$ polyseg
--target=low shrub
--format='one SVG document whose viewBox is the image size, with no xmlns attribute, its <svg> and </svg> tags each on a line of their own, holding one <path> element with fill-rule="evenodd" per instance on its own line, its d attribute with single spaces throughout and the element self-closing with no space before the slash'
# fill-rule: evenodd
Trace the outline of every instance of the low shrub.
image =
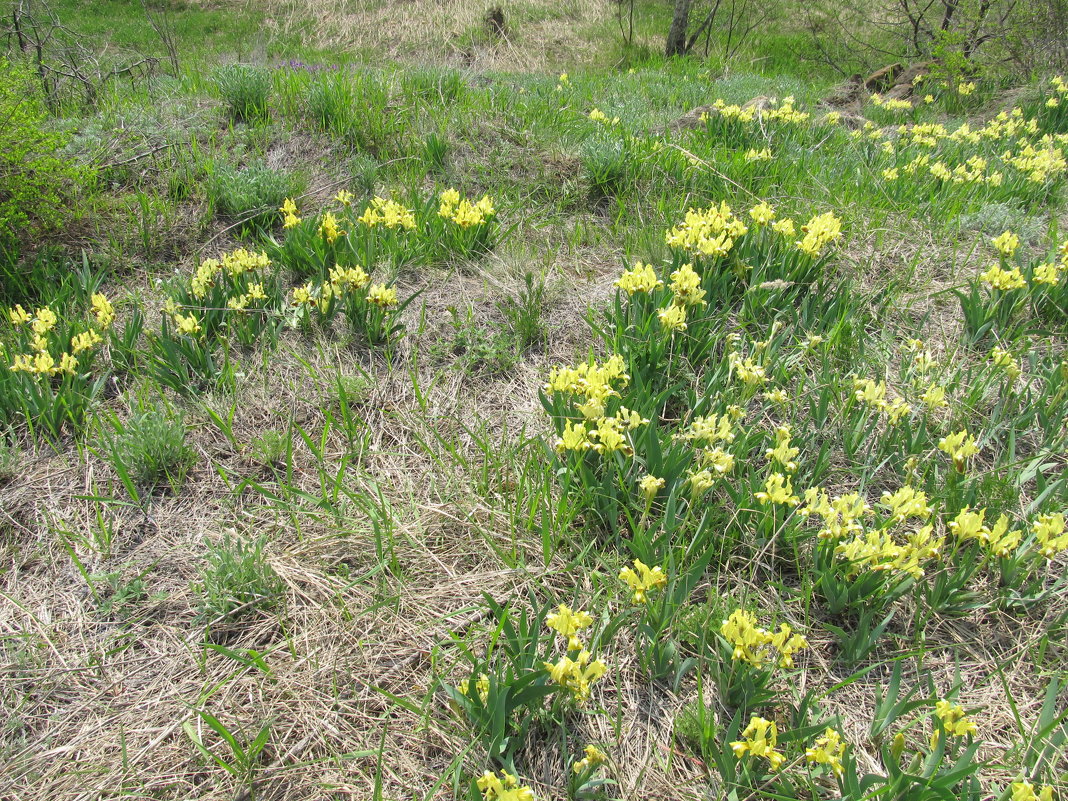
<svg viewBox="0 0 1068 801">
<path fill-rule="evenodd" d="M 263 233 L 277 221 L 277 210 L 286 198 L 303 194 L 304 182 L 293 174 L 273 169 L 262 163 L 254 163 L 242 168 L 236 168 L 227 164 L 218 164 L 212 168 L 207 183 L 208 197 L 218 215 L 241 224 L 242 233 Z"/>
<path fill-rule="evenodd" d="M 215 74 L 215 84 L 227 106 L 229 116 L 236 122 L 254 123 L 267 119 L 269 115 L 268 103 L 271 92 L 271 76 L 267 70 L 243 64 L 232 64 L 220 68 Z"/>
<path fill-rule="evenodd" d="M 173 487 L 180 485 L 186 473 L 195 461 L 195 453 L 186 441 L 186 430 L 182 419 L 170 415 L 163 409 L 150 408 L 136 413 L 124 423 L 113 417 L 108 423 L 109 430 L 102 432 L 102 451 L 135 499 L 140 492 L 150 492 L 165 481 Z"/>
<path fill-rule="evenodd" d="M 28 281 L 32 283 L 34 268 L 20 263 L 20 252 L 27 237 L 43 232 L 59 231 L 75 206 L 75 199 L 92 178 L 92 171 L 59 154 L 68 140 L 64 134 L 49 129 L 45 103 L 30 73 L 19 64 L 0 58 L 0 292 L 5 300 L 16 301 L 27 299 L 20 294 Z"/>
</svg>

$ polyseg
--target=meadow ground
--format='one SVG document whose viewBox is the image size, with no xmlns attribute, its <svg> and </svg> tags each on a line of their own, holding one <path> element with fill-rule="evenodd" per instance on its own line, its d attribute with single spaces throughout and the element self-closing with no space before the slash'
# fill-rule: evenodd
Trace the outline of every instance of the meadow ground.
<svg viewBox="0 0 1068 801">
<path fill-rule="evenodd" d="M 418 799 L 577 799 L 1060 798 L 1066 790 L 1065 583 L 1068 489 L 1068 251 L 1064 197 L 1068 85 L 1043 75 L 1020 87 L 994 76 L 974 86 L 931 72 L 901 104 L 866 94 L 847 109 L 825 104 L 837 81 L 782 50 L 744 52 L 734 62 L 653 59 L 665 12 L 642 4 L 633 47 L 621 49 L 615 4 L 594 0 L 508 4 L 503 34 L 471 3 L 352 3 L 164 4 L 178 63 L 115 79 L 89 103 L 77 81 L 30 119 L 49 133 L 65 182 L 47 202 L 63 211 L 4 265 L 0 362 L 0 799 Z M 62 2 L 54 11 L 83 40 L 165 54 L 137 4 Z M 0 103 L 39 92 L 35 74 L 10 60 Z"/>
</svg>

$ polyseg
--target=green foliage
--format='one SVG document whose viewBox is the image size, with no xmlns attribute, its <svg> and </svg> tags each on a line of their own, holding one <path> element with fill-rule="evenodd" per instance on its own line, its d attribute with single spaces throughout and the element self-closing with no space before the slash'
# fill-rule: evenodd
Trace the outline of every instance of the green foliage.
<svg viewBox="0 0 1068 801">
<path fill-rule="evenodd" d="M 1009 229 L 1019 235 L 1022 241 L 1027 242 L 1039 239 L 1046 231 L 1046 221 L 1018 202 L 1000 202 L 994 201 L 982 205 L 974 211 L 961 214 L 959 218 L 959 224 L 962 231 L 972 231 L 994 237 Z"/>
<path fill-rule="evenodd" d="M 104 346 L 113 340 L 114 311 L 109 302 L 97 293 L 102 276 L 93 273 L 84 260 L 82 269 L 73 271 L 59 296 L 50 305 L 27 309 L 18 304 L 7 312 L 11 327 L 10 332 L 0 332 L 0 405 L 0 425 L 24 422 L 33 433 L 54 441 L 67 432 L 79 434 L 90 408 L 103 389 L 110 373 Z M 91 302 L 102 304 L 88 308 Z"/>
<path fill-rule="evenodd" d="M 282 464 L 291 447 L 291 436 L 276 430 L 269 430 L 252 438 L 249 444 L 250 456 L 255 463 L 265 467 L 276 467 Z"/>
<path fill-rule="evenodd" d="M 452 330 L 449 340 L 437 341 L 431 351 L 442 357 L 449 354 L 459 358 L 459 364 L 467 371 L 496 375 L 513 369 L 523 354 L 543 342 L 547 333 L 543 317 L 545 310 L 545 281 L 543 276 L 536 277 L 533 272 L 526 272 L 519 290 L 504 296 L 495 306 L 504 317 L 504 326 L 488 325 L 482 314 L 476 314 L 474 307 L 466 307 L 462 310 L 455 306 L 447 307 L 449 325 Z"/>
<path fill-rule="evenodd" d="M 372 347 L 393 342 L 403 337 L 406 330 L 402 317 L 404 310 L 418 297 L 418 293 L 409 294 L 402 302 L 397 300 L 395 287 L 382 287 L 378 292 L 372 284 L 368 290 L 353 290 L 344 295 L 341 305 L 350 330 L 355 335 L 362 338 Z"/>
<path fill-rule="evenodd" d="M 995 608 L 1009 621 L 1061 615 L 1060 556 L 1040 554 L 1030 518 L 1062 508 L 1068 375 L 1062 349 L 1068 282 L 1035 281 L 1039 261 L 1062 262 L 1054 241 L 1035 259 L 1045 228 L 1060 215 L 1060 173 L 1028 175 L 1002 154 L 1041 143 L 1022 125 L 916 143 L 908 134 L 789 116 L 711 114 L 703 124 L 662 136 L 640 134 L 722 94 L 733 104 L 758 95 L 818 95 L 818 87 L 736 73 L 720 82 L 697 62 L 608 75 L 591 71 L 560 83 L 539 74 L 475 77 L 404 70 L 273 73 L 279 127 L 198 128 L 191 141 L 220 165 L 206 183 L 214 209 L 254 234 L 275 230 L 271 263 L 249 270 L 197 269 L 196 282 L 138 275 L 155 326 L 143 346 L 141 309 L 123 303 L 90 372 L 111 404 L 143 379 L 184 395 L 243 382 L 281 403 L 296 391 L 302 407 L 287 424 L 276 409 L 248 409 L 238 393 L 205 414 L 230 445 L 195 477 L 228 485 L 217 526 L 274 521 L 296 534 L 278 558 L 309 560 L 310 590 L 295 592 L 294 604 L 327 603 L 347 622 L 378 610 L 413 610 L 408 579 L 425 553 L 446 573 L 485 561 L 495 593 L 536 581 L 536 596 L 501 597 L 469 625 L 443 609 L 426 633 L 457 624 L 473 631 L 428 652 L 437 681 L 426 687 L 423 708 L 382 680 L 394 716 L 412 713 L 465 745 L 450 756 L 454 792 L 485 767 L 538 767 L 539 795 L 601 800 L 619 794 L 577 762 L 585 736 L 614 736 L 603 772 L 640 793 L 683 759 L 695 794 L 718 798 L 977 798 L 974 753 L 928 717 L 934 686 L 885 702 L 889 660 L 911 647 L 906 676 L 973 658 L 975 642 L 946 643 L 943 617 Z M 555 381 L 536 350 L 547 343 L 545 276 L 524 270 L 500 301 L 457 305 L 430 330 L 431 350 L 466 374 L 446 378 L 399 347 L 382 357 L 352 344 L 396 339 L 409 287 L 455 280 L 430 264 L 467 268 L 504 238 L 514 220 L 532 264 L 552 264 L 573 304 L 591 293 L 584 269 L 603 287 L 607 254 L 648 262 L 650 273 L 589 314 L 593 338 L 554 329 L 552 361 L 574 355 L 574 381 Z M 88 517 L 51 526 L 93 593 L 98 615 L 122 621 L 144 606 L 148 581 L 104 564 L 142 513 L 109 496 Z M 171 173 L 167 158 L 136 149 L 109 157 L 124 194 L 114 200 L 142 252 L 163 257 L 161 237 L 182 222 L 161 192 L 194 209 L 205 159 L 195 154 Z M 209 547 L 196 593 L 201 621 L 228 627 L 230 618 L 275 605 L 287 586 L 270 568 L 264 539 L 227 534 Z M 99 447 L 135 500 L 190 469 L 180 421 L 103 418 L 112 440 Z M 800 694 L 837 682 L 877 696 L 877 721 L 843 772 L 805 762 L 818 712 Z M 185 731 L 214 781 L 255 789 L 255 773 L 272 748 L 263 719 L 222 722 L 205 710 L 201 698 Z M 328 148 L 320 187 L 346 188 L 327 209 L 295 197 L 304 208 L 273 217 L 293 188 L 255 162 L 297 116 L 313 120 L 315 149 Z M 556 676 L 583 652 L 545 633 L 552 592 L 574 593 L 593 616 L 589 658 L 606 655 L 608 689 L 582 699 Z M 722 632 L 724 612 L 754 600 L 770 633 L 786 617 L 814 642 L 795 667 L 770 656 L 743 662 Z M 550 382 L 543 399 L 556 435 L 549 448 L 527 425 L 529 397 L 497 416 L 466 408 L 470 397 L 520 363 Z M 62 252 L 22 267 L 36 303 L 57 310 L 57 355 L 86 304 Z M 1019 233 L 1022 287 L 1005 303 L 970 274 L 983 269 L 955 233 Z M 881 491 L 907 486 L 927 492 L 929 516 L 905 527 L 873 508 L 842 526 L 805 491 L 854 492 L 877 507 Z M 1047 734 L 1062 721 L 1055 688 L 1031 737 L 1022 729 L 997 770 L 1041 779 L 1053 771 L 1064 743 Z M 675 724 L 678 750 L 630 767 L 634 702 L 665 726 L 659 701 L 670 690 L 685 707 Z M 31 442 L 24 404 L 34 391 L 0 359 L 0 483 L 15 442 Z M 995 551 L 992 531 L 959 539 L 949 525 L 964 506 L 1012 516 L 1018 545 Z M 828 209 L 841 216 L 851 244 L 814 255 L 800 250 L 806 217 Z M 664 582 L 629 600 L 603 588 L 633 556 L 662 567 Z M 757 714 L 777 724 L 783 767 L 733 749 Z M 474 199 L 491 190 L 503 213 L 476 217 L 427 181 L 427 169 L 447 173 Z M 981 451 L 959 468 L 937 443 L 967 425 Z M 1027 662 L 1056 666 L 1058 623 L 1028 639 Z M 694 208 L 683 234 L 708 226 L 704 243 L 665 243 L 663 226 Z M 933 538 L 917 574 L 899 570 L 927 525 Z M 726 246 L 712 213 L 695 211 L 720 200 L 734 208 Z M 0 333 L 7 358 L 31 341 L 3 318 Z M 901 114 L 915 122 L 939 122 L 951 98 Z M 203 86 L 190 76 L 152 89 L 152 100 Z M 415 483 L 383 481 L 400 461 L 421 466 Z M 772 473 L 793 484 L 785 500 L 768 502 Z M 617 661 L 608 641 L 626 623 L 627 658 Z M 45 373 L 32 385 L 55 393 L 69 376 Z M 619 124 L 588 119 L 593 102 L 622 116 Z M 265 661 L 205 645 L 265 674 Z M 867 376 L 886 393 L 880 404 L 863 401 Z M 24 521 L 18 507 L 0 525 L 3 540 Z M 914 237 L 913 220 L 929 222 L 939 235 Z M 946 392 L 944 406 L 923 400 L 934 384 Z M 955 170 L 986 159 L 980 180 Z M 1016 373 L 984 351 L 998 343 Z M 115 495 L 89 477 L 85 493 Z M 899 400 L 910 406 L 891 421 L 887 408 Z M 233 119 L 267 120 L 267 112 L 236 113 Z M 930 729 L 942 732 L 943 752 L 929 744 Z M 887 109 L 872 109 L 874 119 L 901 121 Z M 285 353 L 271 354 L 288 322 Z M 444 775 L 426 797 L 449 792 Z M 865 663 L 842 681 L 840 666 Z M 254 633 L 235 622 L 234 640 Z"/>
<path fill-rule="evenodd" d="M 459 640 L 455 641 L 470 669 L 470 675 L 454 686 L 442 677 L 437 680 L 453 709 L 468 724 L 472 735 L 479 740 L 490 760 L 514 774 L 514 760 L 532 731 L 547 719 L 559 718 L 562 711 L 561 699 L 570 695 L 563 685 L 552 680 L 547 668 L 553 655 L 554 635 L 546 623 L 553 604 L 539 602 L 532 596 L 529 607 L 516 604 L 499 604 L 487 595 L 492 627 L 487 648 L 469 646 Z M 544 702 L 551 698 L 554 702 L 547 708 Z M 577 649 L 569 652 L 575 658 Z"/>
<path fill-rule="evenodd" d="M 139 605 L 147 600 L 149 596 L 143 574 L 126 579 L 122 570 L 117 570 L 90 577 L 95 581 L 94 594 L 97 599 L 97 610 L 101 617 L 122 620 L 128 620 L 133 617 Z"/>
<path fill-rule="evenodd" d="M 72 285 L 74 278 L 71 261 L 61 248 L 44 244 L 34 251 L 20 255 L 12 239 L 5 251 L 0 243 L 0 303 L 7 305 L 39 303 L 48 303 L 68 298 L 74 289 Z"/>
<path fill-rule="evenodd" d="M 424 162 L 429 173 L 444 174 L 446 170 L 449 147 L 447 139 L 435 133 L 431 133 L 424 139 Z"/>
<path fill-rule="evenodd" d="M 336 209 L 313 217 L 300 217 L 296 205 L 289 205 L 283 213 L 286 232 L 283 242 L 270 239 L 268 251 L 276 262 L 286 265 L 297 280 L 312 279 L 294 291 L 290 324 L 306 331 L 314 324 L 325 329 L 343 312 L 351 330 L 374 346 L 398 338 L 405 331 L 399 315 L 418 296 L 416 292 L 401 300 L 393 283 L 374 283 L 370 272 L 375 266 L 386 262 L 398 268 L 418 259 L 433 262 L 453 256 L 469 258 L 483 253 L 495 245 L 496 212 L 488 195 L 473 204 L 452 190 L 442 194 L 440 206 L 431 197 L 410 208 L 394 200 L 375 196 L 360 214 L 351 193 L 343 189 L 334 199 Z"/>
<path fill-rule="evenodd" d="M 674 723 L 674 736 L 687 748 L 697 753 L 702 753 L 715 743 L 719 737 L 719 727 L 716 721 L 716 715 L 714 707 L 706 703 L 698 696 L 685 704 L 676 716 Z"/>
<path fill-rule="evenodd" d="M 228 347 L 216 348 L 217 342 L 208 342 L 202 333 L 188 333 L 181 331 L 167 315 L 161 319 L 161 332 L 148 334 L 147 373 L 151 378 L 181 396 L 188 396 L 209 390 L 222 388 L 233 384 L 233 368 L 230 362 Z"/>
<path fill-rule="evenodd" d="M 1068 85 L 1062 76 L 1055 76 L 1047 82 L 1043 82 L 1029 101 L 1023 106 L 1028 117 L 1033 117 L 1037 120 L 1039 128 L 1043 133 L 1056 134 L 1063 134 L 1068 132 Z"/>
<path fill-rule="evenodd" d="M 676 628 L 680 614 L 688 602 L 695 586 L 703 577 L 713 553 L 711 549 L 689 562 L 684 571 L 678 571 L 671 565 L 666 572 L 662 591 L 642 586 L 642 563 L 636 561 L 630 573 L 642 588 L 642 598 L 634 600 L 638 607 L 635 644 L 639 663 L 653 681 L 666 681 L 676 692 L 685 676 L 698 664 L 697 658 L 687 655 L 681 646 Z M 645 584 L 657 585 L 646 578 Z"/>
<path fill-rule="evenodd" d="M 176 226 L 178 213 L 176 199 L 172 194 L 157 194 L 153 192 L 136 191 L 133 202 L 129 204 L 129 215 L 136 219 L 136 243 L 139 247 L 141 257 L 146 260 L 152 260 L 168 255 L 178 255 L 166 253 L 165 248 L 168 233 Z"/>
<path fill-rule="evenodd" d="M 115 415 L 108 416 L 101 434 L 100 448 L 136 502 L 142 494 L 149 494 L 164 482 L 174 491 L 181 485 L 187 472 L 196 462 L 195 451 L 186 443 L 186 428 L 181 418 L 174 416 L 164 407 L 136 410 L 126 421 L 122 421 Z"/>
<path fill-rule="evenodd" d="M 307 113 L 313 125 L 319 130 L 343 138 L 356 136 L 354 129 L 357 103 L 359 103 L 354 84 L 343 75 L 318 75 L 309 85 L 306 92 L 306 101 Z"/>
<path fill-rule="evenodd" d="M 943 798 L 951 798 L 974 801 L 984 797 L 979 780 L 979 773 L 985 763 L 978 758 L 981 743 L 973 741 L 970 735 L 963 737 L 947 732 L 942 719 L 936 714 L 931 715 L 934 732 L 930 741 L 907 753 L 904 732 L 899 730 L 891 739 L 887 736 L 904 715 L 918 709 L 935 709 L 937 697 L 915 698 L 920 686 L 901 693 L 901 664 L 896 662 L 883 692 L 877 692 L 876 709 L 871 728 L 872 739 L 878 745 L 881 766 L 885 772 L 864 773 L 851 752 L 843 761 L 844 772 L 839 781 L 844 797 L 857 798 L 872 795 L 896 801 L 932 801 Z"/>
<path fill-rule="evenodd" d="M 367 197 L 374 195 L 380 168 L 379 162 L 371 155 L 367 153 L 357 153 L 348 160 L 347 169 L 353 190 Z"/>
<path fill-rule="evenodd" d="M 440 203 L 436 205 L 430 197 L 417 209 L 417 218 L 423 223 L 421 228 L 425 233 L 423 247 L 429 258 L 436 262 L 446 262 L 452 258 L 475 259 L 492 250 L 502 237 L 497 219 L 497 212 L 489 195 L 484 195 L 477 201 L 466 198 L 454 190 L 446 190 L 437 196 Z"/>
<path fill-rule="evenodd" d="M 503 298 L 497 305 L 498 310 L 504 315 L 506 323 L 520 353 L 524 353 L 543 342 L 546 336 L 546 325 L 544 320 L 546 288 L 544 275 L 536 277 L 532 271 L 523 274 L 523 282 L 518 291 Z"/>
<path fill-rule="evenodd" d="M 585 169 L 591 195 L 595 200 L 612 197 L 626 190 L 634 179 L 635 165 L 635 158 L 630 149 L 626 139 L 605 134 L 594 136 L 584 144 L 581 154 L 582 163 Z"/>
<path fill-rule="evenodd" d="M 36 287 L 35 268 L 19 266 L 19 253 L 29 235 L 41 232 L 56 233 L 92 177 L 92 171 L 76 164 L 61 154 L 68 137 L 51 129 L 46 109 L 37 83 L 22 64 L 0 58 L 0 294 L 6 299 L 27 298 L 24 286 Z"/>
<path fill-rule="evenodd" d="M 266 560 L 264 552 L 265 541 L 263 536 L 249 540 L 225 532 L 221 541 L 209 546 L 198 589 L 200 594 L 199 619 L 203 622 L 210 623 L 225 617 L 231 618 L 254 607 L 269 608 L 276 604 L 284 588 L 282 581 Z"/>
<path fill-rule="evenodd" d="M 166 308 L 167 315 L 175 323 L 191 315 L 199 329 L 198 333 L 208 346 L 228 340 L 247 350 L 258 344 L 271 344 L 275 342 L 280 324 L 283 293 L 276 270 L 264 253 L 240 248 L 213 258 L 203 260 L 189 283 L 178 282 Z"/>
<path fill-rule="evenodd" d="M 869 657 L 878 646 L 895 615 L 896 610 L 892 609 L 883 616 L 881 610 L 861 605 L 856 611 L 854 615 L 840 626 L 828 623 L 825 628 L 836 636 L 837 646 L 836 660 L 847 667 L 853 667 Z"/>
<path fill-rule="evenodd" d="M 286 198 L 298 196 L 304 191 L 305 181 L 299 175 L 271 168 L 261 162 L 255 162 L 243 168 L 237 168 L 227 163 L 218 163 L 210 168 L 206 183 L 207 195 L 217 214 L 239 225 L 242 233 L 264 233 L 273 228 L 279 219 L 277 212 Z"/>
<path fill-rule="evenodd" d="M 339 409 L 357 407 L 368 402 L 372 396 L 375 386 L 373 382 L 365 375 L 338 375 L 335 382 L 331 384 L 328 395 L 331 407 Z"/>
<path fill-rule="evenodd" d="M 233 64 L 219 68 L 215 74 L 215 85 L 227 106 L 227 110 L 232 120 L 239 122 L 252 123 L 264 121 L 270 116 L 268 103 L 272 88 L 270 72 L 266 69 L 243 64 Z"/>
<path fill-rule="evenodd" d="M 868 628 L 873 617 L 882 616 L 911 586 L 911 580 L 892 571 L 856 570 L 851 564 L 836 557 L 837 542 L 825 539 L 818 542 L 813 552 L 812 573 L 813 586 L 824 604 L 829 614 L 836 618 L 864 613 Z M 866 628 L 862 621 L 861 628 Z"/>
<path fill-rule="evenodd" d="M 1068 285 L 1059 274 L 1066 269 L 1056 262 L 1057 255 L 1052 253 L 1046 259 L 1028 260 L 1015 256 L 1001 254 L 996 265 L 991 266 L 976 278 L 972 278 L 966 287 L 952 291 L 960 303 L 967 341 L 974 346 L 997 338 L 1004 342 L 1019 341 L 1040 319 L 1052 325 L 1055 330 L 1068 324 Z"/>
<path fill-rule="evenodd" d="M 229 754 L 225 756 L 218 753 L 221 749 L 217 747 L 213 750 L 206 745 L 198 728 L 191 719 L 183 722 L 183 730 L 198 752 L 210 763 L 216 764 L 233 776 L 247 789 L 247 797 L 252 801 L 256 798 L 256 784 L 255 779 L 262 753 L 269 741 L 272 727 L 269 722 L 264 724 L 251 742 L 242 744 L 236 735 L 217 718 L 205 709 L 197 709 L 197 714 L 201 721 L 214 731 L 228 748 Z"/>
<path fill-rule="evenodd" d="M 320 73 L 302 84 L 307 116 L 313 127 L 338 139 L 350 148 L 369 152 L 382 159 L 400 155 L 406 150 L 408 132 L 406 116 L 390 105 L 390 88 L 380 75 L 368 70 L 346 70 Z"/>
<path fill-rule="evenodd" d="M 120 325 L 115 325 L 109 329 L 109 353 L 113 376 L 117 380 L 130 380 L 137 374 L 144 357 L 144 352 L 141 340 L 144 324 L 144 315 L 139 305 L 134 303 L 129 305 Z"/>
<path fill-rule="evenodd" d="M 449 316 L 448 323 L 452 330 L 449 339 L 443 339 L 433 343 L 431 353 L 440 356 L 451 355 L 458 358 L 458 366 L 465 372 L 498 375 L 514 368 L 518 361 L 515 339 L 508 332 L 491 330 L 478 319 L 471 307 L 465 307 L 463 311 L 453 305 L 446 309 Z"/>
<path fill-rule="evenodd" d="M 402 80 L 405 94 L 412 98 L 431 104 L 452 104 L 460 100 L 467 87 L 463 77 L 460 73 L 452 70 L 441 72 L 429 70 L 413 70 L 405 72 Z"/>
<path fill-rule="evenodd" d="M 22 454 L 16 443 L 10 431 L 0 429 L 0 486 L 8 482 L 17 475 L 19 466 L 22 460 Z"/>
<path fill-rule="evenodd" d="M 239 248 L 219 256 L 203 260 L 189 281 L 177 281 L 165 304 L 159 332 L 149 335 L 149 371 L 159 383 L 184 396 L 225 386 L 234 380 L 229 351 L 235 346 L 247 351 L 258 345 L 268 350 L 275 344 L 282 322 L 281 309 L 283 294 L 277 271 L 265 254 Z"/>
<path fill-rule="evenodd" d="M 394 201 L 375 197 L 362 216 L 351 205 L 351 199 L 333 211 L 287 219 L 283 242 L 268 240 L 268 253 L 275 262 L 286 266 L 295 281 L 312 280 L 319 285 L 332 283 L 331 270 L 359 269 L 369 274 L 380 262 L 399 267 L 409 264 L 426 250 L 414 211 Z M 334 312 L 324 306 L 319 311 L 332 318 Z M 377 213 L 384 208 L 390 219 L 384 220 Z M 329 218 L 333 223 L 329 232 L 324 225 Z"/>
</svg>

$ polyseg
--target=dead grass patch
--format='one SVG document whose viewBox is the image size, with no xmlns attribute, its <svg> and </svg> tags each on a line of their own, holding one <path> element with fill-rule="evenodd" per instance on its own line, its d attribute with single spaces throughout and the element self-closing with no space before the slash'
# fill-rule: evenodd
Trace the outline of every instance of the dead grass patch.
<svg viewBox="0 0 1068 801">
<path fill-rule="evenodd" d="M 590 28 L 612 19 L 613 9 L 608 0 L 531 0 L 499 3 L 503 11 L 506 34 L 498 37 L 484 21 L 491 3 L 474 3 L 463 0 L 412 0 L 401 4 L 377 0 L 315 0 L 309 3 L 294 3 L 289 0 L 271 0 L 264 4 L 284 32 L 312 24 L 315 47 L 371 52 L 385 58 L 421 64 L 434 63 L 478 69 L 543 71 L 564 63 L 592 60 L 596 51 L 584 35 Z"/>
</svg>

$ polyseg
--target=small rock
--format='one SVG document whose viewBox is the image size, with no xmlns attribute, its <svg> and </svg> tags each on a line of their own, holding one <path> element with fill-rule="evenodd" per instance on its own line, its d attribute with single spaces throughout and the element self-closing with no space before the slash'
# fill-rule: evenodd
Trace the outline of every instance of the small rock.
<svg viewBox="0 0 1068 801">
<path fill-rule="evenodd" d="M 894 63 L 883 68 L 873 73 L 866 78 L 863 83 L 865 89 L 870 92 L 879 92 L 884 91 L 895 83 L 896 76 L 905 68 L 901 63 Z"/>
</svg>

